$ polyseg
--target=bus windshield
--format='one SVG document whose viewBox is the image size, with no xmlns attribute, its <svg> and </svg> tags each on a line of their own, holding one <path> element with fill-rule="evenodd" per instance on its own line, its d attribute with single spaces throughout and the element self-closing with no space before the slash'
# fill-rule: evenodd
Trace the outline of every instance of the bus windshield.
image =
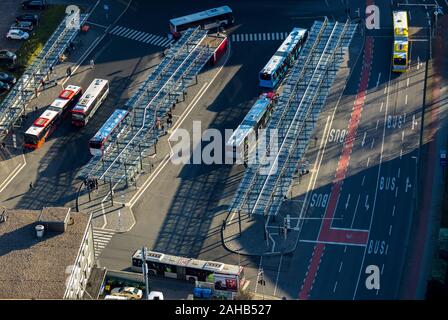
<svg viewBox="0 0 448 320">
<path fill-rule="evenodd" d="M 90 141 L 89 143 L 89 147 L 95 149 L 101 149 L 102 147 L 102 142 L 100 141 Z"/>
<path fill-rule="evenodd" d="M 394 58 L 394 65 L 396 65 L 405 66 L 406 64 L 406 58 Z"/>
<path fill-rule="evenodd" d="M 36 136 L 27 134 L 25 134 L 24 138 L 24 142 L 25 144 L 36 145 L 38 141 Z"/>
<path fill-rule="evenodd" d="M 260 76 L 261 79 L 264 80 L 270 80 L 271 77 L 270 74 L 266 73 L 261 73 Z"/>
<path fill-rule="evenodd" d="M 78 112 L 74 112 L 73 114 L 72 112 L 72 117 L 77 120 L 84 120 L 85 116 L 84 114 Z"/>
</svg>

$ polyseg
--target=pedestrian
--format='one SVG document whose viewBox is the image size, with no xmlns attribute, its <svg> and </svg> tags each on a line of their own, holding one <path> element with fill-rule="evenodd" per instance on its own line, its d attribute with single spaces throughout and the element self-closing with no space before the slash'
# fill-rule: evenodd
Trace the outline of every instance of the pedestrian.
<svg viewBox="0 0 448 320">
<path fill-rule="evenodd" d="M 90 69 L 93 69 L 94 67 L 94 61 L 92 58 L 90 61 Z"/>
<path fill-rule="evenodd" d="M 49 71 L 50 74 L 54 73 L 53 72 L 53 66 L 50 66 Z"/>
<path fill-rule="evenodd" d="M 31 181 L 29 185 L 31 191 L 32 190 L 34 189 L 33 184 Z"/>
<path fill-rule="evenodd" d="M 73 42 L 70 42 L 70 49 L 73 50 L 75 49 L 75 47 Z"/>
<path fill-rule="evenodd" d="M 172 119 L 170 118 L 168 118 L 167 121 L 168 128 L 171 128 L 172 124 Z"/>
<path fill-rule="evenodd" d="M 68 77 L 71 76 L 72 72 L 71 67 L 69 66 L 66 71 Z"/>
<path fill-rule="evenodd" d="M 42 89 L 44 89 L 46 84 L 45 80 L 43 77 L 41 80 Z"/>
</svg>

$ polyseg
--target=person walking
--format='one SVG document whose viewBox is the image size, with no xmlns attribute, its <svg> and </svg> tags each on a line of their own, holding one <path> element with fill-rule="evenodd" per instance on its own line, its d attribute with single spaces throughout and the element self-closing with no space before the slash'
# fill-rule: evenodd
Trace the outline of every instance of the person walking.
<svg viewBox="0 0 448 320">
<path fill-rule="evenodd" d="M 70 65 L 69 67 L 68 67 L 66 72 L 68 77 L 71 76 L 72 72 Z"/>
<path fill-rule="evenodd" d="M 29 185 L 30 189 L 30 190 L 34 190 L 34 187 L 32 182 L 31 181 Z"/>
<path fill-rule="evenodd" d="M 94 67 L 94 61 L 92 58 L 90 61 L 90 69 L 93 69 Z"/>
</svg>

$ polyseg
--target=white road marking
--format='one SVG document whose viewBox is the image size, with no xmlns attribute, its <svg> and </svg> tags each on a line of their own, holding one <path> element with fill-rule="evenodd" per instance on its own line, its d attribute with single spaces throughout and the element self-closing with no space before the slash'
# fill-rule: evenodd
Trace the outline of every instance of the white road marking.
<svg viewBox="0 0 448 320">
<path fill-rule="evenodd" d="M 343 261 L 340 262 L 339 271 L 338 272 L 340 273 L 342 268 L 343 262 Z"/>
<path fill-rule="evenodd" d="M 392 216 L 394 216 L 395 212 L 395 206 L 394 204 L 392 212 Z"/>
<path fill-rule="evenodd" d="M 392 225 L 390 225 L 389 232 L 389 236 L 391 236 L 392 230 Z"/>
<path fill-rule="evenodd" d="M 384 102 L 382 102 L 380 108 L 380 113 L 382 110 Z"/>
<path fill-rule="evenodd" d="M 369 167 L 370 157 L 368 157 L 367 161 L 367 165 L 365 166 Z"/>
<path fill-rule="evenodd" d="M 373 137 L 371 145 L 371 149 L 373 149 L 375 139 Z"/>
<path fill-rule="evenodd" d="M 277 274 L 275 285 L 274 291 L 273 295 L 276 296 L 277 287 L 280 273 L 282 261 L 283 255 L 281 255 L 280 258 Z"/>
<path fill-rule="evenodd" d="M 361 186 L 364 186 L 365 178 L 365 177 L 364 175 L 362 181 Z"/>
<path fill-rule="evenodd" d="M 350 194 L 349 192 L 345 206 L 345 209 L 347 209 L 349 204 L 351 194 L 350 196 Z"/>
<path fill-rule="evenodd" d="M 405 105 L 409 104 L 408 103 L 408 96 L 406 93 L 405 100 Z"/>
<path fill-rule="evenodd" d="M 410 77 L 408 77 L 407 80 L 407 87 L 409 87 L 410 79 Z"/>
<path fill-rule="evenodd" d="M 336 281 L 333 289 L 333 293 L 335 293 L 337 286 L 338 282 Z"/>
<path fill-rule="evenodd" d="M 351 224 L 351 227 L 349 228 L 353 229 L 353 227 L 357 211 L 360 198 L 360 194 L 359 193 L 355 208 Z"/>
<path fill-rule="evenodd" d="M 364 132 L 363 140 L 362 141 L 361 146 L 363 147 L 365 143 L 365 140 L 367 132 Z"/>
<path fill-rule="evenodd" d="M 387 114 L 389 99 L 390 87 L 390 83 L 392 70 L 390 70 L 389 75 L 389 79 L 388 83 L 386 87 L 387 88 L 386 103 L 386 109 L 384 117 L 384 124 L 382 142 L 381 146 L 380 159 L 378 167 L 377 181 L 377 185 L 375 189 L 375 194 L 372 211 L 370 223 L 369 228 L 369 239 L 370 237 L 370 231 L 372 228 L 373 221 L 375 213 L 376 202 L 378 193 L 381 169 L 383 158 L 384 144 L 386 132 L 386 128 Z M 363 256 L 359 272 L 358 278 L 354 292 L 353 300 L 355 300 L 363 269 L 365 259 L 367 251 L 367 245 L 366 247 Z"/>
<path fill-rule="evenodd" d="M 381 71 L 378 75 L 377 84 L 376 82 L 376 87 L 378 87 L 381 77 Z"/>
<path fill-rule="evenodd" d="M 402 143 L 404 140 L 404 129 L 402 132 Z"/>
<path fill-rule="evenodd" d="M 376 131 L 378 129 L 379 121 L 378 119 L 376 125 Z"/>
<path fill-rule="evenodd" d="M 20 172 L 27 164 L 25 156 L 22 154 L 23 163 L 22 163 L 15 167 L 5 180 L 0 185 L 0 193 L 7 187 Z"/>
</svg>

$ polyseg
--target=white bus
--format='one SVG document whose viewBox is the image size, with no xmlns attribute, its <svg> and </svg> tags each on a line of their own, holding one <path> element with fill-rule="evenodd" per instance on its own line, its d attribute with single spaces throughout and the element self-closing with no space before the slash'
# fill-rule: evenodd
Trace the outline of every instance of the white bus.
<svg viewBox="0 0 448 320">
<path fill-rule="evenodd" d="M 234 162 L 238 164 L 247 163 L 249 155 L 253 152 L 257 144 L 258 134 L 258 130 L 266 127 L 266 125 L 272 114 L 272 106 L 271 102 L 274 95 L 272 92 L 264 94 L 257 100 L 240 124 L 230 137 L 225 146 L 226 163 L 230 163 Z"/>
<path fill-rule="evenodd" d="M 72 110 L 72 123 L 73 125 L 81 127 L 86 125 L 91 117 L 95 114 L 96 111 L 102 103 L 106 98 L 109 92 L 109 84 L 108 80 L 100 79 L 94 79 L 79 101 L 76 105 Z"/>
<path fill-rule="evenodd" d="M 165 254 L 148 250 L 146 256 L 146 260 L 149 276 L 159 276 L 172 278 L 182 280 L 186 280 L 195 283 L 196 281 L 213 283 L 215 289 L 219 290 L 236 292 L 245 285 L 244 268 L 241 266 L 233 265 L 212 261 L 208 261 Z M 131 263 L 131 270 L 138 272 L 142 272 L 143 263 L 141 250 L 136 250 L 132 256 Z"/>
<path fill-rule="evenodd" d="M 294 28 L 265 66 L 259 73 L 259 85 L 262 87 L 273 89 L 279 84 L 289 69 L 297 58 L 302 48 L 307 36 L 307 29 Z"/>
<path fill-rule="evenodd" d="M 221 27 L 226 27 L 234 23 L 234 19 L 232 10 L 228 5 L 219 7 L 192 14 L 176 18 L 170 19 L 170 31 L 174 38 L 177 38 L 181 36 L 181 33 L 189 28 L 194 27 L 201 26 L 203 29 L 208 30 Z"/>
</svg>

